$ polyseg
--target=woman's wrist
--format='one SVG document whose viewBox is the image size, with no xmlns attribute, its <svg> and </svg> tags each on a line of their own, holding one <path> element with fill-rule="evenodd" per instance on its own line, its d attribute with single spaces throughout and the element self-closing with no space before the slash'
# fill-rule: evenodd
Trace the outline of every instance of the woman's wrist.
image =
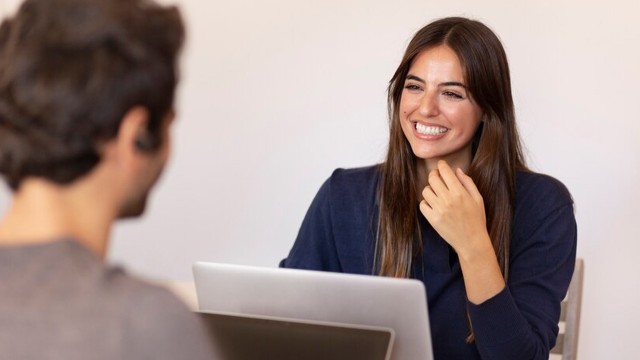
<svg viewBox="0 0 640 360">
<path fill-rule="evenodd" d="M 495 258 L 495 252 L 488 233 L 486 231 L 477 234 L 475 237 L 464 239 L 466 240 L 458 243 L 458 244 L 462 244 L 465 246 L 455 249 L 460 261 L 472 265 L 492 257 Z"/>
<path fill-rule="evenodd" d="M 486 238 L 468 242 L 473 245 L 458 253 L 458 255 L 464 279 L 468 300 L 472 303 L 479 304 L 491 298 L 504 289 L 505 282 L 500 269 L 495 252 L 487 233 Z"/>
</svg>

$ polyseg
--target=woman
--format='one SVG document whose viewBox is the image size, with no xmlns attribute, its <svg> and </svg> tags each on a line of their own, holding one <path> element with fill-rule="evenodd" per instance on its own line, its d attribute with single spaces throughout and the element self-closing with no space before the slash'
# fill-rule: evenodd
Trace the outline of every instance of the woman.
<svg viewBox="0 0 640 360">
<path fill-rule="evenodd" d="M 359 169 L 336 170 L 320 189 L 307 214 L 291 252 L 281 265 L 285 267 L 421 279 L 426 285 L 435 359 L 547 359 L 557 336 L 560 305 L 568 287 L 574 267 L 576 244 L 576 227 L 571 196 L 564 186 L 553 178 L 529 171 L 525 165 L 516 128 L 508 65 L 501 43 L 492 31 L 479 22 L 462 18 L 446 18 L 431 23 L 416 33 L 390 83 L 389 90 L 390 138 L 387 157 L 383 164 Z"/>
</svg>

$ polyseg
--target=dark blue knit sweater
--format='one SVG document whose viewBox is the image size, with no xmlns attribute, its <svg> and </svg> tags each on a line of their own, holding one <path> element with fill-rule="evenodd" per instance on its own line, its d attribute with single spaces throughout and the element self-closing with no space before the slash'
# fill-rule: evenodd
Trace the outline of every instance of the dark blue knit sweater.
<svg viewBox="0 0 640 360">
<path fill-rule="evenodd" d="M 576 226 L 571 196 L 562 183 L 548 176 L 527 172 L 518 172 L 516 182 L 516 201 L 511 244 L 509 278 L 503 291 L 478 306 L 467 302 L 462 274 L 457 256 L 451 247 L 438 235 L 419 212 L 419 216 L 424 248 L 423 256 L 414 262 L 412 277 L 423 281 L 426 287 L 433 347 L 435 359 L 547 359 L 557 336 L 561 302 L 565 295 L 573 272 L 576 252 Z M 284 267 L 361 274 L 374 274 L 374 254 L 378 209 L 376 194 L 380 172 L 379 165 L 365 168 L 336 170 L 320 189 L 309 209 L 290 254 L 280 265 Z M 468 309 L 476 340 L 471 345 L 464 342 L 469 332 L 467 310 Z"/>
</svg>

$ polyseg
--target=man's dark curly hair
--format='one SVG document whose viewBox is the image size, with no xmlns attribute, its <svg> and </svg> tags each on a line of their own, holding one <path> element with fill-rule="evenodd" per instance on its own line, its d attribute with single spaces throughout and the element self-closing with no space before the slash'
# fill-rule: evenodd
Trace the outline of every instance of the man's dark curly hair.
<svg viewBox="0 0 640 360">
<path fill-rule="evenodd" d="M 14 16 L 4 20 L 0 26 L 0 170 L 10 187 L 15 190 L 26 177 L 41 177 L 60 184 L 66 184 L 89 172 L 100 160 L 99 145 L 115 137 L 123 117 L 132 107 L 139 106 L 146 108 L 149 114 L 148 130 L 152 149 L 156 149 L 161 143 L 161 121 L 172 107 L 177 78 L 177 57 L 184 38 L 184 25 L 176 7 L 165 7 L 146 0 L 26 0 Z"/>
</svg>

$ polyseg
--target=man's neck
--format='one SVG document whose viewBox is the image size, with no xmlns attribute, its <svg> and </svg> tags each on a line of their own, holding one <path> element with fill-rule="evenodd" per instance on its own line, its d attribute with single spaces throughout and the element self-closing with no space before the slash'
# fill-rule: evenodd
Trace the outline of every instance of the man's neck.
<svg viewBox="0 0 640 360">
<path fill-rule="evenodd" d="M 12 205 L 5 217 L 0 222 L 0 245 L 15 245 L 39 243 L 59 240 L 63 238 L 72 238 L 85 246 L 101 258 L 105 257 L 111 224 L 116 216 L 108 193 L 92 184 L 82 182 L 63 186 L 39 179 L 27 179 L 21 185 L 19 190 L 15 193 Z"/>
</svg>

